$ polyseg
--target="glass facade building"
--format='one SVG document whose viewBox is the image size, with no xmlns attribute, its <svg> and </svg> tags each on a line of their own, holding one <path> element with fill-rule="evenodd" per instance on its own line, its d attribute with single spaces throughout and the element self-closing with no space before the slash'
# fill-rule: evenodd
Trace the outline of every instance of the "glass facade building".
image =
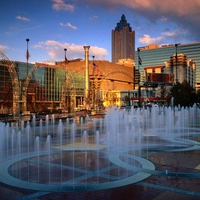
<svg viewBox="0 0 200 200">
<path fill-rule="evenodd" d="M 6 107 L 7 111 L 7 113 L 11 113 L 12 112 L 10 108 L 12 108 L 13 92 L 13 90 L 11 78 L 6 66 L 0 66 L 0 89 L 1 93 L 0 98 L 0 112 L 3 113 L 4 113 L 4 107 Z"/>
<path fill-rule="evenodd" d="M 196 82 L 195 86 L 197 91 L 199 91 L 200 89 L 200 42 L 197 43 L 179 44 L 176 48 L 175 44 L 159 46 L 158 45 L 154 45 L 146 46 L 138 48 L 140 50 L 135 52 L 135 66 L 141 73 L 143 72 L 145 67 L 152 66 L 166 66 L 166 63 L 169 62 L 171 57 L 176 55 L 176 52 L 178 55 L 182 54 L 187 57 L 188 60 L 191 60 L 196 63 L 196 73 L 195 78 Z M 141 60 L 141 66 L 139 63 L 139 56 Z"/>
<path fill-rule="evenodd" d="M 3 59 L 0 60 L 0 113 L 10 113 L 17 114 L 25 112 L 23 111 L 38 112 L 49 111 L 54 112 L 60 110 L 65 110 L 70 113 L 77 107 L 84 104 L 85 78 L 84 70 L 85 62 L 84 60 L 75 60 L 68 63 L 63 62 L 50 65 L 43 63 L 34 63 L 36 64 L 21 62 L 13 62 L 6 60 L 2 54 Z M 133 87 L 133 79 L 134 81 L 133 68 L 134 62 L 132 62 L 126 66 L 125 63 L 120 64 L 107 62 L 108 61 L 95 61 L 97 68 L 96 72 L 92 74 L 93 66 L 93 61 L 90 61 L 90 72 L 89 76 L 90 80 L 89 97 L 91 99 L 92 105 L 100 105 L 105 102 L 109 102 L 105 105 L 119 105 L 123 104 L 123 96 L 115 95 L 121 91 L 128 91 L 138 88 Z M 182 60 L 179 64 L 184 68 L 186 62 L 191 61 L 195 63 L 196 68 L 195 81 L 196 81 L 195 86 L 197 91 L 200 91 L 200 43 L 191 43 L 189 44 L 179 44 L 176 48 L 175 44 L 160 47 L 157 45 L 151 45 L 144 47 L 139 47 L 140 51 L 135 51 L 135 68 L 139 70 L 142 74 L 146 69 L 155 68 L 155 74 L 158 67 L 161 71 L 157 73 L 163 73 L 162 71 L 163 67 L 167 69 L 167 65 L 174 65 L 175 61 L 175 55 L 179 55 L 178 57 Z M 161 97 L 165 95 L 154 93 L 150 94 L 154 89 L 147 91 L 146 97 Z M 134 96 L 128 92 L 128 96 L 135 98 L 137 94 L 134 93 Z M 139 55 L 141 59 L 141 64 L 139 64 Z M 182 70 L 183 74 L 188 72 Z M 115 94 L 111 92 L 115 90 Z M 27 74 L 27 67 L 28 69 L 28 77 Z"/>
<path fill-rule="evenodd" d="M 12 80 L 7 66 L 1 63 L 0 64 L 0 113 L 12 113 L 13 111 L 14 104 L 19 104 L 14 112 L 15 113 L 21 113 L 27 110 L 31 112 L 53 111 L 57 111 L 60 109 L 65 109 L 69 111 L 78 105 L 82 104 L 82 102 L 84 91 L 84 77 L 82 73 L 76 71 L 60 69 L 54 65 L 46 65 L 35 64 L 20 62 L 13 62 L 13 66 L 12 71 L 15 70 L 17 75 L 14 80 L 17 80 L 17 89 L 14 89 Z M 29 74 L 27 77 L 27 65 Z M 12 100 L 15 99 L 15 102 Z"/>
<path fill-rule="evenodd" d="M 86 100 L 89 105 L 91 110 L 96 110 L 101 109 L 105 106 L 119 105 L 123 104 L 120 97 L 117 96 L 120 90 L 133 90 L 133 63 L 126 60 L 126 63 L 113 63 L 106 61 L 95 60 L 95 69 L 93 60 L 88 62 L 89 79 L 88 98 L 85 98 L 86 85 L 85 82 L 86 61 L 78 59 L 67 62 L 64 61 L 53 64 L 37 63 L 13 62 L 8 60 L 2 59 L 0 61 L 0 114 L 15 114 L 16 116 L 21 113 L 39 113 L 43 112 L 47 113 L 55 113 L 55 111 L 72 113 L 80 108 L 86 108 L 84 104 Z"/>
</svg>

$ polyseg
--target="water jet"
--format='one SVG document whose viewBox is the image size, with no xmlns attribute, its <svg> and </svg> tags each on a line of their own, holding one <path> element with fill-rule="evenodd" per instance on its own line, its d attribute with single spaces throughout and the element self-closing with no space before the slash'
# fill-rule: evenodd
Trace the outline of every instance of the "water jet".
<svg viewBox="0 0 200 200">
<path fill-rule="evenodd" d="M 27 123 L 25 128 L 16 124 L 8 124 L 0 123 L 0 182 L 16 187 L 20 187 L 26 189 L 55 192 L 78 191 L 99 190 L 118 187 L 139 182 L 147 178 L 153 174 L 157 174 L 161 176 L 173 176 L 174 174 L 184 176 L 184 174 L 175 172 L 175 168 L 168 169 L 163 166 L 163 170 L 157 170 L 154 162 L 150 160 L 150 156 L 157 153 L 184 152 L 200 149 L 200 143 L 197 139 L 200 134 L 200 130 L 198 125 L 200 114 L 199 108 L 195 106 L 188 108 L 156 107 L 149 109 L 141 108 L 125 110 L 114 107 L 108 109 L 104 118 L 98 119 L 94 119 L 80 120 L 81 124 L 76 124 L 75 120 L 71 123 L 68 121 L 64 122 L 61 120 L 56 124 L 53 116 L 45 116 L 45 123 L 40 122 L 38 127 L 33 117 L 32 123 Z M 199 173 L 189 174 L 185 173 L 186 176 L 200 177 Z M 52 123 L 48 120 L 52 117 Z"/>
</svg>

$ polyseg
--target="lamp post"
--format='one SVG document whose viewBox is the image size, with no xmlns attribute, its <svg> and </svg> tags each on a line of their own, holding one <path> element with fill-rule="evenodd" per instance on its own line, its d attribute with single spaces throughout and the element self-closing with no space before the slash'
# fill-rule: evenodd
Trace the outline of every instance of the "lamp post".
<svg viewBox="0 0 200 200">
<path fill-rule="evenodd" d="M 67 48 L 64 48 L 65 54 L 65 62 L 67 62 L 67 59 L 66 54 Z"/>
<path fill-rule="evenodd" d="M 177 50 L 178 44 L 175 44 L 176 51 L 176 55 L 174 56 L 176 56 L 175 61 L 176 59 L 176 85 L 178 83 L 178 79 L 177 70 L 177 63 L 178 63 Z"/>
<path fill-rule="evenodd" d="M 67 105 L 67 109 L 69 114 L 71 112 L 71 108 L 70 101 L 71 100 L 70 95 L 70 89 L 68 86 L 68 92 Z M 64 56 L 65 64 L 69 63 L 68 62 L 66 55 L 67 49 L 68 48 L 64 48 L 64 52 L 65 52 Z M 66 75 L 67 77 L 66 70 L 66 64 L 65 66 L 65 83 L 66 85 L 67 78 Z"/>
<path fill-rule="evenodd" d="M 140 80 L 139 78 L 138 85 L 138 106 L 141 107 L 141 91 Z M 141 67 L 139 67 L 141 63 L 140 62 L 140 50 L 141 49 L 137 48 L 138 53 L 138 74 L 140 70 L 139 69 Z M 140 74 L 139 75 L 140 77 Z"/>
<path fill-rule="evenodd" d="M 94 60 L 95 56 L 92 56 L 93 60 L 93 81 L 92 94 L 92 104 L 94 109 L 95 107 L 95 101 L 96 103 L 95 98 L 96 100 L 95 95 L 95 81 L 94 72 L 95 68 L 94 70 L 95 66 Z"/>
<path fill-rule="evenodd" d="M 27 62 L 27 77 L 28 75 L 28 63 L 29 57 L 28 44 L 30 40 L 30 39 L 27 38 L 26 40 L 27 44 L 26 58 Z"/>
<path fill-rule="evenodd" d="M 94 73 L 96 69 L 95 70 L 96 65 L 94 61 L 95 56 L 92 56 L 93 60 L 93 65 L 92 63 L 93 67 L 93 79 L 94 77 Z"/>
</svg>

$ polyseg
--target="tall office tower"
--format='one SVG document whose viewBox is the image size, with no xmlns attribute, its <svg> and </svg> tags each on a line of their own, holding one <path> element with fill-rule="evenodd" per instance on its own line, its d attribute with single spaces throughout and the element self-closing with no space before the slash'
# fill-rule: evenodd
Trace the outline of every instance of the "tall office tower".
<svg viewBox="0 0 200 200">
<path fill-rule="evenodd" d="M 119 23 L 118 22 L 114 30 L 112 30 L 112 62 L 116 62 L 120 59 L 131 58 L 129 59 L 134 59 L 135 49 L 135 31 L 132 31 L 132 27 L 131 29 L 129 22 L 128 24 L 125 15 L 123 14 Z"/>
</svg>

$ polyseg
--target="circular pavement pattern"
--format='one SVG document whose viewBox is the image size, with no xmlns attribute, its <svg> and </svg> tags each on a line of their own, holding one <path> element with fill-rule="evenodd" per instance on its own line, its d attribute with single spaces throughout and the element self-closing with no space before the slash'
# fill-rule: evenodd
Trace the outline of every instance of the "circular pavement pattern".
<svg viewBox="0 0 200 200">
<path fill-rule="evenodd" d="M 153 163 L 147 159 L 137 156 L 131 154 L 127 152 L 120 152 L 116 153 L 112 152 L 107 156 L 104 156 L 104 160 L 105 162 L 98 171 L 86 169 L 82 169 L 75 166 L 68 166 L 63 163 L 59 163 L 53 164 L 53 162 L 48 165 L 46 161 L 42 163 L 43 167 L 47 170 L 50 166 L 62 168 L 70 168 L 73 173 L 78 171 L 80 173 L 69 180 L 62 179 L 58 182 L 53 180 L 47 183 L 40 182 L 36 180 L 32 179 L 24 178 L 21 174 L 29 169 L 25 164 L 20 165 L 20 163 L 25 163 L 31 160 L 37 160 L 38 157 L 37 153 L 20 155 L 20 157 L 13 158 L 1 163 L 0 166 L 0 182 L 4 183 L 11 186 L 34 190 L 39 191 L 59 192 L 74 191 L 85 191 L 100 190 L 119 187 L 131 184 L 136 183 L 145 179 L 154 174 L 162 176 L 177 176 L 190 178 L 200 178 L 200 173 L 180 173 L 171 172 L 161 171 L 155 170 L 155 167 Z M 164 134 L 163 138 L 168 141 L 173 143 L 178 143 L 183 146 L 180 148 L 169 148 L 165 151 L 175 152 L 180 151 L 187 151 L 200 149 L 200 142 L 185 138 L 177 137 L 173 137 L 165 135 Z M 76 154 L 90 155 L 95 154 L 96 156 L 97 151 L 87 150 L 83 151 L 83 150 L 74 151 L 70 150 L 55 150 L 50 153 L 56 157 L 63 156 L 67 156 L 73 152 L 74 159 L 76 156 Z M 129 173 L 125 176 L 120 176 L 116 177 L 117 174 L 110 173 L 112 170 L 112 166 L 115 171 L 120 168 Z M 42 152 L 39 156 L 43 156 L 47 160 L 50 155 L 46 152 Z M 92 177 L 97 175 L 98 172 L 98 177 L 103 177 L 103 179 L 96 181 Z M 123 157 L 128 160 L 130 159 L 135 161 L 130 163 L 125 161 L 121 159 Z M 193 130 L 193 134 L 199 134 L 199 129 Z M 99 150 L 99 155 L 105 154 L 105 152 L 103 153 Z M 112 164 L 111 166 L 106 165 L 108 162 Z M 41 165 L 40 161 L 38 161 L 38 166 Z M 96 166 L 99 166 L 99 163 L 96 163 Z M 137 165 L 133 164 L 133 163 L 137 162 Z M 37 163 L 33 164 L 37 167 Z"/>
</svg>

